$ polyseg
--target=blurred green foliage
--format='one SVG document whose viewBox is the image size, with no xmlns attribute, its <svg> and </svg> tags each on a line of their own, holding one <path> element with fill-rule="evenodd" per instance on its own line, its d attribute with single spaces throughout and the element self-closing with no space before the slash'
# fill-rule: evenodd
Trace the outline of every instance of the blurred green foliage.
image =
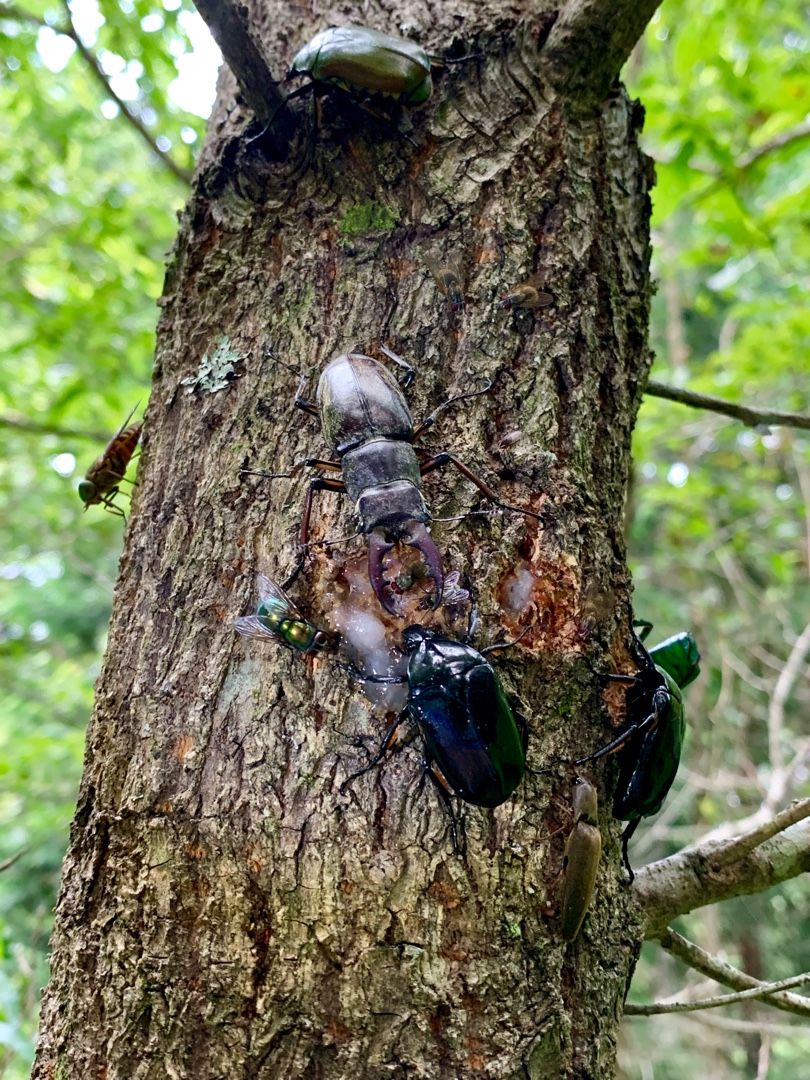
<svg viewBox="0 0 810 1080">
<path fill-rule="evenodd" d="M 624 73 L 648 113 L 642 145 L 656 160 L 653 225 L 655 293 L 652 326 L 655 379 L 759 407 L 810 412 L 808 287 L 810 178 L 810 93 L 806 7 L 797 2 L 703 0 L 700 5 L 670 0 L 659 10 Z M 744 819 L 769 800 L 776 810 L 795 797 L 810 794 L 807 723 L 810 598 L 810 436 L 787 428 L 751 429 L 716 415 L 650 397 L 642 405 L 634 440 L 634 479 L 628 506 L 628 538 L 637 612 L 657 623 L 651 642 L 686 626 L 696 631 L 703 656 L 703 676 L 684 693 L 691 726 L 681 772 L 659 817 L 638 831 L 630 849 L 636 863 L 664 856 L 729 822 Z M 801 1080 L 807 1075 L 810 1036 L 797 1018 L 758 1003 L 688 1016 L 627 1019 L 623 1027 L 622 1075 L 631 1080 L 680 1080 L 685 1075 Z M 766 893 L 705 909 L 675 923 L 687 937 L 756 976 L 774 980 L 810 969 L 810 888 L 805 876 Z M 720 988 L 646 944 L 629 997 L 639 1003 L 687 993 L 711 997 Z"/>
<path fill-rule="evenodd" d="M 61 861 L 74 806 L 93 685 L 99 668 L 122 537 L 122 522 L 94 507 L 83 515 L 76 491 L 78 480 L 135 404 L 147 402 L 164 259 L 176 231 L 175 212 L 184 204 L 187 187 L 165 167 L 113 104 L 69 37 L 47 27 L 66 27 L 66 11 L 61 3 L 21 0 L 12 18 L 0 3 L 0 322 L 0 517 L 4 526 L 0 561 L 0 737 L 0 864 L 19 856 L 0 873 L 0 1077 L 21 1080 L 29 1074 L 40 989 L 47 979 L 46 950 Z M 184 171 L 193 168 L 193 144 L 201 139 L 204 122 L 175 106 L 167 90 L 190 46 L 187 30 L 192 5 L 167 1 L 161 10 L 148 0 L 91 2 L 72 5 L 74 21 L 121 97 Z M 29 431 L 18 422 L 53 432 Z"/>
<path fill-rule="evenodd" d="M 121 522 L 92 507 L 84 516 L 75 490 L 78 479 L 134 405 L 146 402 L 163 263 L 187 191 L 104 94 L 98 80 L 64 33 L 65 7 L 36 0 L 15 7 L 0 2 L 0 371 L 0 514 L 5 526 L 0 572 L 0 678 L 7 692 L 0 706 L 0 1077 L 19 1080 L 28 1075 L 52 909 L 81 767 L 83 739 L 104 640 L 121 539 Z M 806 220 L 810 139 L 799 136 L 809 110 L 807 13 L 798 0 L 692 4 L 667 0 L 624 73 L 647 107 L 645 147 L 658 160 L 654 218 L 656 292 L 653 325 L 657 378 L 761 406 L 808 411 L 807 363 L 810 314 L 803 305 L 810 241 Z M 810 607 L 810 439 L 790 429 L 750 430 L 728 420 L 648 397 L 639 416 L 627 525 L 639 614 L 657 623 L 652 642 L 686 626 L 696 630 L 704 656 L 704 675 L 686 692 L 691 728 L 683 769 L 661 816 L 638 831 L 631 847 L 635 863 L 664 855 L 777 796 L 778 805 L 807 790 L 807 656 L 800 657 L 793 680 L 786 678 L 785 661 L 797 652 Z M 187 172 L 203 125 L 178 107 L 167 89 L 189 52 L 190 4 L 165 0 L 161 9 L 144 0 L 84 0 L 71 6 L 78 32 L 153 140 Z M 674 1080 L 690 1073 L 720 1080 L 756 1075 L 766 1039 L 772 1080 L 804 1080 L 810 1039 L 793 1030 L 790 1016 L 754 1005 L 690 1018 L 632 1019 L 625 1024 L 623 1066 L 627 1078 Z M 810 888 L 800 878 L 775 891 L 695 913 L 679 923 L 687 935 L 755 974 L 776 979 L 810 967 Z M 705 995 L 717 991 L 648 944 L 634 981 L 633 999 L 646 1001 L 693 986 Z"/>
</svg>

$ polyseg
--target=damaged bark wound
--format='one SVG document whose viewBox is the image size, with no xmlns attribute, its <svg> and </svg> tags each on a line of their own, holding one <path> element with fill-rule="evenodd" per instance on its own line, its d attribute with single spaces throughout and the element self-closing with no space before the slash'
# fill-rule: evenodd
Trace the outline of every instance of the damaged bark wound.
<svg viewBox="0 0 810 1080">
<path fill-rule="evenodd" d="M 494 812 L 464 807 L 468 854 L 454 856 L 443 805 L 421 774 L 418 739 L 341 794 L 340 783 L 369 758 L 387 723 L 335 666 L 238 638 L 231 620 L 252 609 L 257 571 L 281 580 L 290 568 L 307 477 L 263 482 L 242 468 L 283 469 L 325 449 L 316 422 L 291 409 L 299 371 L 316 377 L 330 357 L 354 347 L 381 358 L 381 342 L 407 358 L 419 371 L 409 397 L 416 420 L 485 376 L 493 390 L 443 414 L 424 440 L 425 451 L 451 450 L 514 503 L 532 507 L 542 521 L 508 513 L 434 525 L 433 533 L 447 565 L 471 576 L 480 605 L 479 646 L 532 630 L 494 663 L 529 721 L 529 761 L 535 768 L 594 749 L 621 718 L 621 696 L 603 696 L 588 664 L 626 667 L 628 585 L 621 522 L 633 422 L 647 370 L 649 170 L 636 142 L 642 113 L 618 87 L 591 109 L 573 109 L 543 77 L 543 47 L 551 19 L 515 26 L 486 3 L 467 10 L 463 43 L 450 10 L 407 9 L 396 26 L 375 10 L 363 20 L 395 32 L 406 24 L 427 49 L 482 52 L 484 59 L 439 72 L 429 106 L 388 127 L 343 97 L 326 97 L 318 131 L 306 131 L 282 165 L 237 137 L 250 119 L 226 70 L 196 181 L 167 274 L 144 448 L 63 880 L 34 1078 L 41 1080 L 457 1077 L 611 1077 L 618 1017 L 644 931 L 619 864 L 619 824 L 601 810 L 605 850 L 590 914 L 573 946 L 561 942 L 558 899 L 572 770 L 557 766 L 550 777 L 528 776 L 516 794 Z M 340 567 L 364 551 L 360 539 L 313 555 L 291 595 L 322 625 L 345 587 Z M 273 4 L 247 7 L 266 55 L 283 71 L 294 49 L 329 18 L 296 27 Z M 426 499 L 437 517 L 485 505 L 466 480 L 446 469 L 425 479 Z M 323 493 L 313 513 L 314 539 L 354 532 L 346 497 Z M 554 304 L 532 313 L 498 308 L 504 290 L 539 273 Z M 466 307 L 456 312 L 438 291 L 428 261 L 458 266 Z M 610 761 L 587 771 L 607 809 L 614 772 Z"/>
</svg>

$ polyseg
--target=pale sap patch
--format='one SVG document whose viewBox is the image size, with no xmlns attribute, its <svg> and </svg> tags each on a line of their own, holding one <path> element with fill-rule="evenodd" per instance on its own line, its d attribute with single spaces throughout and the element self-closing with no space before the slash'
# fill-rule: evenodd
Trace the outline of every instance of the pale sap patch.
<svg viewBox="0 0 810 1080">
<path fill-rule="evenodd" d="M 206 351 L 199 364 L 196 374 L 182 379 L 180 384 L 188 387 L 188 393 L 196 393 L 200 392 L 215 393 L 228 387 L 241 374 L 236 371 L 237 365 L 248 359 L 234 350 L 228 337 L 223 335 L 218 341 L 212 354 Z"/>
</svg>

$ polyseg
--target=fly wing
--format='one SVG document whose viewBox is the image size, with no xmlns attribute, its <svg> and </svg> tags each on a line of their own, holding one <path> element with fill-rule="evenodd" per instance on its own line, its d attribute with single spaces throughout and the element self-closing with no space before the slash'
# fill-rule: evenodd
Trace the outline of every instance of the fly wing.
<svg viewBox="0 0 810 1080">
<path fill-rule="evenodd" d="M 275 644 L 288 645 L 282 637 L 267 627 L 263 619 L 255 614 L 234 619 L 234 629 L 240 634 L 251 639 L 271 642 Z"/>
<path fill-rule="evenodd" d="M 308 622 L 294 603 L 281 588 L 277 583 L 260 573 L 256 580 L 259 602 L 266 604 L 273 601 L 283 609 L 286 618 L 296 619 L 304 622 Z"/>
<path fill-rule="evenodd" d="M 136 405 L 130 412 L 108 445 L 111 446 L 121 435 L 126 429 L 132 417 L 137 410 L 141 402 L 137 402 Z"/>
</svg>

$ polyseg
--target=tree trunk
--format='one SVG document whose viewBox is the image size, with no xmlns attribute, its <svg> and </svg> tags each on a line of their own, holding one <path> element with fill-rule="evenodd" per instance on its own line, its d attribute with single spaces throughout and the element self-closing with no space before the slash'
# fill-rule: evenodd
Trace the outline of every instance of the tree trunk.
<svg viewBox="0 0 810 1080">
<path fill-rule="evenodd" d="M 515 25 L 492 0 L 465 14 L 463 43 L 453 8 L 363 18 L 395 32 L 407 24 L 426 47 L 484 54 L 438 74 L 429 106 L 389 126 L 341 96 L 324 99 L 319 127 L 293 139 L 290 156 L 273 163 L 241 134 L 250 115 L 227 68 L 166 281 L 143 452 L 60 898 L 34 1078 L 230 1079 L 287 1077 L 611 1077 L 616 1030 L 643 931 L 619 859 L 618 826 L 609 813 L 613 767 L 587 767 L 600 792 L 604 853 L 591 914 L 574 945 L 560 938 L 558 900 L 572 770 L 557 766 L 550 777 L 528 776 L 516 794 L 493 812 L 465 806 L 466 855 L 453 854 L 444 805 L 421 776 L 418 739 L 341 793 L 341 782 L 364 763 L 387 723 L 338 668 L 236 637 L 231 619 L 253 609 L 256 572 L 281 580 L 292 566 L 305 482 L 241 476 L 242 468 L 282 469 L 326 450 L 316 423 L 290 408 L 300 371 L 316 376 L 331 357 L 356 347 L 381 358 L 384 343 L 416 365 L 419 377 L 409 397 L 416 419 L 486 377 L 493 389 L 444 413 L 425 441 L 429 451 L 449 449 L 499 489 L 503 498 L 540 514 L 473 517 L 432 527 L 446 564 L 470 575 L 481 612 L 478 646 L 527 633 L 496 665 L 529 721 L 529 760 L 533 769 L 595 749 L 621 719 L 622 694 L 602 693 L 591 668 L 625 665 L 629 600 L 621 523 L 632 427 L 647 368 L 649 168 L 636 143 L 643 114 L 610 79 L 619 66 L 609 47 L 590 60 L 585 39 L 552 15 Z M 364 562 L 363 538 L 313 555 L 292 596 L 323 625 L 346 587 L 346 565 Z M 327 17 L 291 27 L 297 16 L 265 6 L 244 9 L 276 72 Z M 480 497 L 458 474 L 433 474 L 425 488 L 434 516 L 463 515 Z M 347 499 L 324 494 L 312 513 L 315 540 L 355 531 Z M 554 303 L 536 311 L 509 312 L 497 306 L 501 293 L 537 274 Z M 455 313 L 438 291 L 427 260 L 458 265 L 467 305 Z M 610 15 L 587 4 L 596 32 Z"/>
</svg>

